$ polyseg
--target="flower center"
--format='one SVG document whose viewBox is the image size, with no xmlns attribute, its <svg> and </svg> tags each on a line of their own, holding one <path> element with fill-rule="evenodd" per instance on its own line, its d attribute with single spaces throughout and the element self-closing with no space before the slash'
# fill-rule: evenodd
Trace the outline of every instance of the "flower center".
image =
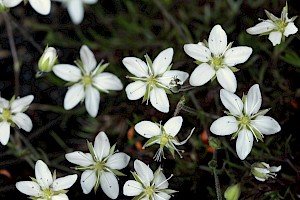
<svg viewBox="0 0 300 200">
<path fill-rule="evenodd" d="M 277 27 L 280 32 L 284 33 L 285 29 L 285 27 L 288 25 L 281 20 L 278 20 L 274 23 L 276 23 Z"/>
<path fill-rule="evenodd" d="M 164 147 L 168 142 L 169 141 L 169 137 L 165 134 L 163 134 L 163 136 L 161 138 L 160 142 L 160 146 Z"/>
<path fill-rule="evenodd" d="M 147 80 L 148 84 L 152 86 L 156 84 L 157 81 L 156 80 L 154 76 L 152 75 L 148 77 Z"/>
<path fill-rule="evenodd" d="M 220 68 L 222 67 L 222 63 L 223 61 L 222 57 L 213 57 L 212 61 L 212 65 L 213 64 L 216 71 Z"/>
<path fill-rule="evenodd" d="M 89 75 L 85 75 L 84 77 L 83 75 L 82 81 L 84 85 L 88 85 L 92 84 L 92 79 Z"/>
<path fill-rule="evenodd" d="M 151 196 L 153 196 L 154 191 L 152 186 L 147 186 L 145 189 L 145 194 Z"/>
<path fill-rule="evenodd" d="M 5 108 L 4 107 L 2 114 L 2 118 L 3 116 L 4 121 L 8 121 L 10 118 L 11 114 L 10 110 L 9 110 Z"/>
<path fill-rule="evenodd" d="M 100 171 L 104 170 L 105 166 L 105 162 L 101 161 L 97 161 L 99 162 L 96 162 L 94 166 L 95 168 L 95 170 Z"/>
<path fill-rule="evenodd" d="M 249 125 L 251 120 L 250 119 L 248 116 L 244 116 L 240 118 L 240 123 L 243 125 Z"/>
<path fill-rule="evenodd" d="M 52 190 L 53 189 L 48 188 L 44 190 L 43 191 L 43 197 L 48 200 L 51 200 L 53 195 L 54 195 L 54 194 Z"/>
</svg>

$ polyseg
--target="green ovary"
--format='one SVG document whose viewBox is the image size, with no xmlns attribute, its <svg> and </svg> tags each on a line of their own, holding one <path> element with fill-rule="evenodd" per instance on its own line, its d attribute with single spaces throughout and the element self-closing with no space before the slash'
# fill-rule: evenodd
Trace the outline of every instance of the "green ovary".
<svg viewBox="0 0 300 200">
<path fill-rule="evenodd" d="M 220 57 L 215 57 L 212 59 L 212 63 L 216 71 L 217 70 L 222 66 L 222 57 L 218 58 Z"/>
<path fill-rule="evenodd" d="M 160 142 L 160 146 L 163 147 L 168 143 L 169 139 L 167 135 L 163 135 L 161 138 Z"/>
<path fill-rule="evenodd" d="M 4 108 L 2 114 L 3 119 L 6 121 L 10 119 L 11 115 L 11 114 L 10 110 Z"/>
<path fill-rule="evenodd" d="M 145 194 L 150 196 L 154 196 L 153 195 L 154 192 L 153 187 L 149 186 L 145 188 Z"/>
<path fill-rule="evenodd" d="M 249 117 L 245 116 L 244 116 L 240 118 L 240 123 L 243 125 L 249 125 L 251 120 L 250 119 Z"/>
<path fill-rule="evenodd" d="M 84 77 L 83 75 L 82 81 L 84 85 L 87 85 L 92 84 L 92 80 L 90 76 L 86 75 Z"/>
<path fill-rule="evenodd" d="M 105 166 L 105 163 L 100 161 L 98 161 L 94 166 L 96 171 L 100 172 L 100 171 L 104 170 Z"/>
</svg>

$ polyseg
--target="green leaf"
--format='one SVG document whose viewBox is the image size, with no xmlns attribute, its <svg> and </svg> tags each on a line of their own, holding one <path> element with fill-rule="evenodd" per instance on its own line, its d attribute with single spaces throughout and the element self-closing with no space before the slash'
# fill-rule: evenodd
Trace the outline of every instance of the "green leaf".
<svg viewBox="0 0 300 200">
<path fill-rule="evenodd" d="M 280 56 L 280 59 L 294 66 L 295 67 L 300 68 L 300 59 L 299 55 L 295 52 L 291 50 L 286 50 L 284 56 Z"/>
</svg>

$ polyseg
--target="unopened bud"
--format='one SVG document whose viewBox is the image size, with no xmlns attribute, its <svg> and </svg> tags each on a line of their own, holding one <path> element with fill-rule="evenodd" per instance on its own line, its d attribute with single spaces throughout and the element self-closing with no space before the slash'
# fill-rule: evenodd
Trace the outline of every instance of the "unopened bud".
<svg viewBox="0 0 300 200">
<path fill-rule="evenodd" d="M 262 181 L 264 181 L 268 179 L 269 178 L 274 178 L 278 175 L 275 173 L 281 170 L 281 166 L 275 167 L 277 166 L 274 166 L 270 167 L 269 164 L 268 164 L 264 162 L 256 162 L 251 165 L 251 172 L 257 180 Z"/>
<path fill-rule="evenodd" d="M 239 182 L 238 184 L 232 185 L 227 188 L 224 194 L 225 199 L 228 200 L 238 200 L 240 196 L 241 192 L 241 187 Z"/>
<path fill-rule="evenodd" d="M 52 71 L 52 69 L 55 64 L 57 60 L 57 53 L 55 48 L 47 46 L 45 50 L 38 63 L 38 65 L 40 72 L 48 72 Z"/>
<path fill-rule="evenodd" d="M 209 145 L 210 146 L 216 149 L 220 149 L 221 147 L 221 141 L 217 138 L 211 136 L 210 135 L 208 139 Z"/>
</svg>

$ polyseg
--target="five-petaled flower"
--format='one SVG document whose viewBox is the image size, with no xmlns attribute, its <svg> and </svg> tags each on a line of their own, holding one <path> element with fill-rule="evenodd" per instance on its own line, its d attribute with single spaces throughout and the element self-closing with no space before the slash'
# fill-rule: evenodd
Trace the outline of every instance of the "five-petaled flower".
<svg viewBox="0 0 300 200">
<path fill-rule="evenodd" d="M 173 87 L 175 87 L 178 85 L 182 85 L 184 81 L 189 77 L 188 73 L 182 71 L 176 70 L 170 70 L 172 66 L 171 64 L 173 55 L 173 48 L 168 48 L 159 53 L 153 62 L 151 60 L 148 55 L 145 55 L 146 63 L 140 59 L 135 57 L 127 57 L 123 59 L 123 63 L 129 72 L 136 77 L 127 77 L 136 82 L 128 84 L 125 90 L 127 95 L 128 99 L 132 100 L 136 100 L 143 97 L 143 101 L 148 103 L 149 99 L 153 107 L 162 112 L 167 113 L 169 112 L 169 107 L 170 107 L 168 98 L 167 93 L 171 93 Z"/>
<path fill-rule="evenodd" d="M 20 129 L 26 130 L 24 131 L 29 132 L 30 132 L 33 126 L 31 119 L 27 115 L 23 113 L 27 110 L 32 101 L 33 101 L 34 97 L 33 95 L 29 95 L 21 98 L 20 97 L 16 98 L 14 97 L 9 101 L 5 99 L 0 97 L 0 141 L 2 145 L 6 145 L 8 143 L 10 135 L 10 127 L 15 127 L 16 124 Z"/>
<path fill-rule="evenodd" d="M 264 181 L 268 179 L 269 178 L 275 178 L 277 176 L 276 172 L 279 172 L 281 170 L 281 166 L 275 167 L 277 166 L 274 166 L 270 167 L 270 165 L 264 162 L 256 162 L 251 165 L 251 172 L 257 180 L 262 181 Z"/>
<path fill-rule="evenodd" d="M 221 88 L 220 97 L 223 104 L 230 112 L 224 111 L 228 116 L 222 117 L 213 122 L 210 128 L 211 132 L 217 135 L 228 135 L 233 134 L 231 139 L 237 138 L 236 145 L 236 149 L 238 157 L 243 161 L 251 151 L 253 144 L 253 134 L 257 141 L 259 140 L 263 141 L 263 135 L 267 135 L 274 134 L 280 131 L 281 128 L 277 121 L 272 118 L 268 116 L 264 116 L 270 109 L 259 110 L 261 106 L 262 102 L 262 98 L 260 90 L 258 84 L 254 84 L 249 90 L 248 94 L 244 96 L 242 100 L 235 94 Z"/>
<path fill-rule="evenodd" d="M 119 192 L 119 185 L 117 180 L 116 175 L 121 176 L 125 175 L 118 170 L 125 168 L 128 165 L 130 158 L 127 154 L 120 152 L 115 153 L 115 145 L 111 146 L 106 134 L 104 132 L 100 132 L 95 139 L 94 146 L 88 141 L 88 146 L 90 153 L 84 153 L 80 151 L 76 151 L 71 153 L 67 153 L 65 156 L 68 161 L 79 166 L 74 168 L 78 170 L 84 171 L 81 176 L 81 181 L 80 181 L 83 192 L 88 195 L 94 186 L 94 192 L 96 192 L 100 184 L 103 191 L 109 198 L 114 199 L 118 198 Z"/>
<path fill-rule="evenodd" d="M 100 97 L 100 93 L 99 91 L 107 93 L 111 90 L 122 90 L 123 86 L 119 78 L 113 74 L 107 72 L 103 72 L 108 65 L 101 62 L 97 65 L 95 57 L 91 50 L 87 46 L 83 45 L 80 50 L 80 58 L 82 59 L 75 62 L 76 66 L 68 64 L 58 64 L 53 67 L 53 71 L 57 76 L 66 81 L 70 82 L 71 86 L 69 87 L 64 100 L 64 108 L 67 110 L 71 109 L 76 106 L 80 102 L 85 101 L 85 106 L 90 116 L 96 117 L 99 109 Z"/>
<path fill-rule="evenodd" d="M 16 188 L 21 192 L 25 194 L 30 196 L 31 199 L 44 200 L 68 200 L 68 196 L 66 195 L 67 191 L 66 189 L 70 188 L 77 180 L 77 174 L 70 175 L 60 178 L 56 178 L 56 173 L 54 170 L 53 177 L 48 167 L 42 160 L 38 160 L 35 165 L 35 178 L 31 178 L 32 181 L 21 181 L 16 183 Z"/>
<path fill-rule="evenodd" d="M 184 150 L 178 150 L 175 145 L 182 145 L 186 143 L 187 141 L 191 136 L 195 128 L 192 129 L 189 135 L 184 141 L 180 142 L 178 140 L 176 136 L 178 133 L 182 125 L 183 119 L 181 116 L 175 116 L 177 117 L 173 117 L 166 122 L 163 126 L 160 124 L 154 123 L 150 121 L 142 121 L 136 124 L 135 126 L 135 130 L 142 136 L 147 138 L 151 138 L 143 145 L 143 148 L 150 146 L 154 144 L 159 144 L 159 148 L 154 157 L 155 162 L 156 161 L 161 161 L 161 157 L 162 155 L 165 159 L 163 149 L 164 147 L 168 148 L 171 153 L 172 153 L 173 157 L 175 157 L 175 151 L 176 151 L 182 159 L 180 152 Z"/>
<path fill-rule="evenodd" d="M 14 7 L 21 3 L 22 1 L 27 2 L 29 1 L 30 4 L 34 10 L 40 14 L 44 15 L 48 15 L 50 13 L 51 7 L 51 1 L 49 0 L 1 0 L 3 5 L 4 6 L 8 8 Z"/>
<path fill-rule="evenodd" d="M 281 13 L 281 17 L 279 18 L 273 15 L 273 14 L 266 10 L 265 11 L 266 14 L 269 19 L 265 20 L 263 20 L 259 23 L 254 26 L 247 29 L 247 33 L 254 35 L 260 34 L 260 36 L 263 35 L 269 35 L 268 39 L 272 42 L 273 46 L 280 44 L 283 41 L 285 41 L 285 37 L 287 37 L 290 35 L 295 34 L 298 30 L 299 29 L 295 26 L 294 21 L 297 17 L 298 16 L 295 16 L 289 19 L 288 16 L 288 8 L 287 3 L 286 1 L 286 5 L 283 9 Z"/>
<path fill-rule="evenodd" d="M 235 92 L 237 88 L 237 83 L 236 78 L 233 72 L 239 71 L 233 66 L 243 63 L 249 58 L 252 53 L 252 48 L 244 46 L 236 47 L 232 47 L 232 42 L 227 45 L 227 36 L 225 32 L 220 25 L 215 25 L 211 31 L 208 40 L 208 42 L 206 41 L 195 44 L 184 44 L 184 51 L 191 57 L 195 59 L 197 64 L 200 64 L 196 68 L 192 73 L 190 77 L 189 82 L 192 86 L 202 86 L 210 80 L 214 80 L 216 78 L 221 86 L 228 91 Z"/>
<path fill-rule="evenodd" d="M 171 198 L 171 194 L 178 192 L 169 188 L 168 190 L 169 185 L 168 180 L 174 175 L 172 175 L 167 179 L 162 172 L 162 168 L 160 166 L 154 173 L 146 164 L 139 160 L 134 160 L 134 166 L 135 172 L 131 172 L 135 180 L 128 180 L 124 185 L 123 190 L 123 194 L 127 196 L 137 196 L 133 199 L 142 200 L 161 200 L 159 199 L 167 200 Z"/>
</svg>

